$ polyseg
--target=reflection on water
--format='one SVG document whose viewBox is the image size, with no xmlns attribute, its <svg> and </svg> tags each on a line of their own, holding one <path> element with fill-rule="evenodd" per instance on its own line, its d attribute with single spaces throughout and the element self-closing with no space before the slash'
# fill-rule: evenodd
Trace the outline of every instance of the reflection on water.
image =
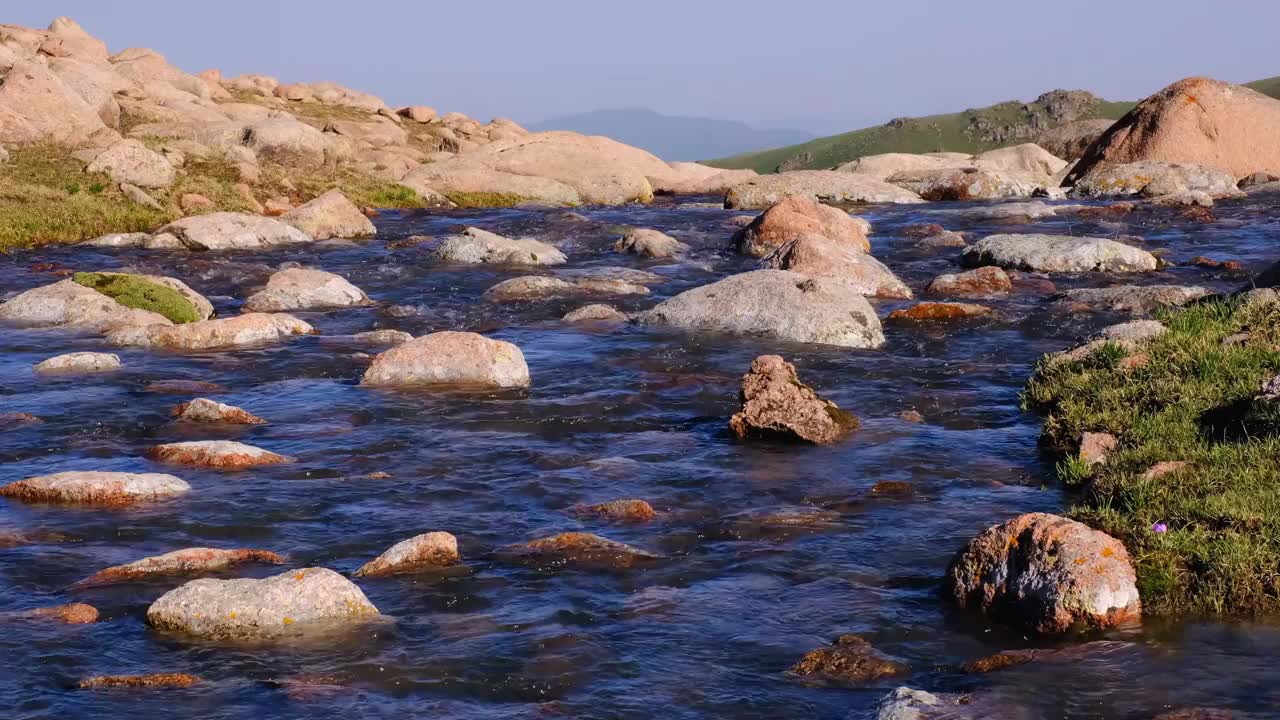
<svg viewBox="0 0 1280 720">
<path fill-rule="evenodd" d="M 922 327 L 887 325 L 884 350 L 860 351 L 632 327 L 566 326 L 557 319 L 580 302 L 558 301 L 492 306 L 477 300 L 486 287 L 521 273 L 506 268 L 435 268 L 424 245 L 395 241 L 468 223 L 554 242 L 571 257 L 564 271 L 624 265 L 661 274 L 651 296 L 620 299 L 628 311 L 751 266 L 727 252 L 730 211 L 663 203 L 648 208 L 384 214 L 377 242 L 226 255 L 52 249 L 5 258 L 0 291 L 7 294 L 57 280 L 44 263 L 74 269 L 129 268 L 176 276 L 209 297 L 224 317 L 284 262 L 300 262 L 342 274 L 380 303 L 374 307 L 302 315 L 328 337 L 387 327 L 419 335 L 444 328 L 476 330 L 520 345 L 534 378 L 529 391 L 457 394 L 366 390 L 356 386 L 368 349 L 317 337 L 251 350 L 190 355 L 119 351 L 126 370 L 102 377 L 32 381 L 30 365 L 56 353 L 102 349 L 99 338 L 0 328 L 0 412 L 29 412 L 46 422 L 0 431 L 0 482 L 69 469 L 156 470 L 140 453 L 155 442 L 213 438 L 237 439 L 300 459 L 296 464 L 240 472 L 180 471 L 195 490 L 183 499 L 134 510 L 107 511 L 0 503 L 0 528 L 63 533 L 73 541 L 0 549 L 0 612 L 78 600 L 100 607 L 104 621 L 92 626 L 7 623 L 0 634 L 0 702 L 9 717 L 99 718 L 164 712 L 178 701 L 190 717 L 857 718 L 895 685 L 986 694 L 1009 706 L 1011 717 L 1146 718 L 1173 707 L 1207 706 L 1265 713 L 1280 704 L 1273 659 L 1280 650 L 1280 626 L 1215 622 L 1160 623 L 1102 636 L 1124 644 L 1063 663 L 1033 663 L 985 675 L 962 675 L 957 664 L 1029 641 L 949 610 L 937 592 L 949 556 L 978 530 L 1019 512 L 1059 510 L 1068 502 L 1036 448 L 1039 419 L 1019 410 L 1018 393 L 1035 359 L 1116 318 L 1063 311 L 1032 290 L 994 301 L 997 318 Z M 188 546 L 257 547 L 284 553 L 292 566 L 321 565 L 349 573 L 400 539 L 438 528 L 458 535 L 465 571 L 360 581 L 361 588 L 395 624 L 365 629 L 353 637 L 275 648 L 198 644 L 153 632 L 142 623 L 146 605 L 178 581 L 68 590 L 70 584 L 104 567 Z M 833 449 L 736 443 L 727 432 L 741 374 L 762 352 L 783 353 L 818 391 L 863 418 L 863 429 Z M 1255 271 L 1273 260 L 1279 213 L 1243 201 L 1218 206 L 1218 224 L 1187 223 L 1168 210 L 1102 220 L 1070 216 L 1037 222 L 1034 230 L 1107 236 L 1136 235 L 1175 264 L 1199 255 L 1240 260 Z M 917 290 L 954 265 L 956 250 L 920 251 L 901 229 L 928 221 L 979 235 L 1028 227 L 970 220 L 935 206 L 871 209 L 875 253 Z M 658 563 L 628 572 L 545 568 L 507 563 L 496 551 L 506 544 L 578 528 L 662 554 Z M 854 689 L 809 686 L 783 674 L 803 653 L 843 633 L 859 633 L 914 671 L 907 679 Z M 224 429 L 179 427 L 168 412 L 193 392 L 246 408 L 271 424 Z M 639 260 L 610 251 L 620 223 L 669 231 L 694 248 L 682 262 Z M 209 681 L 188 691 L 71 691 L 85 675 L 189 671 Z M 571 506 L 630 497 L 646 498 L 661 515 L 650 524 L 616 524 L 568 513 Z M 1240 278 L 1179 266 L 1139 281 L 1233 287 Z M 914 496 L 870 497 L 867 491 L 881 480 L 911 483 Z M 1113 277 L 1054 277 L 1059 289 L 1117 282 Z M 215 387 L 155 386 L 156 381 L 199 381 Z M 279 570 L 250 566 L 243 574 L 263 576 Z M 902 303 L 877 302 L 882 317 Z M 898 417 L 914 408 L 924 424 Z"/>
</svg>

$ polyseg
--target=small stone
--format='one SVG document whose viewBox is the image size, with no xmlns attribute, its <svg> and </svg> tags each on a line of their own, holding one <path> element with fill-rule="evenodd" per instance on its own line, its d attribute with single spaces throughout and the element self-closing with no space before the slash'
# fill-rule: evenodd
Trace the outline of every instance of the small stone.
<svg viewBox="0 0 1280 720">
<path fill-rule="evenodd" d="M 79 587 L 135 581 L 158 576 L 192 576 L 219 571 L 238 564 L 252 563 L 283 564 L 284 558 L 274 552 L 252 549 L 225 550 L 210 548 L 188 548 L 142 559 L 126 564 L 107 568 L 77 583 Z"/>
<path fill-rule="evenodd" d="M 242 443 L 231 441 L 195 441 L 158 445 L 151 448 L 145 453 L 148 458 L 162 463 L 234 469 L 289 463 L 294 459 Z"/>
<path fill-rule="evenodd" d="M 1118 446 L 1118 440 L 1115 436 L 1108 433 L 1101 433 L 1085 432 L 1081 439 L 1079 456 L 1080 460 L 1091 466 L 1106 463 L 1107 455 Z"/>
<path fill-rule="evenodd" d="M 198 676 L 182 673 L 137 675 L 129 676 L 96 676 L 82 680 L 79 684 L 80 689 L 100 689 L 133 688 L 153 689 L 160 688 L 187 688 L 203 682 Z"/>
<path fill-rule="evenodd" d="M 253 425 L 266 424 L 265 420 L 240 408 L 204 398 L 199 398 L 179 405 L 173 409 L 172 414 L 182 420 L 193 422 Z"/>
<path fill-rule="evenodd" d="M 440 568 L 460 562 L 456 539 L 451 533 L 437 531 L 420 535 L 397 543 L 377 558 L 360 567 L 354 575 L 358 577 L 377 577 L 429 568 Z"/>
<path fill-rule="evenodd" d="M 657 514 L 648 502 L 638 499 L 622 499 L 591 505 L 578 505 L 571 509 L 574 515 L 598 517 L 611 521 L 626 522 L 647 522 L 656 518 Z"/>
<path fill-rule="evenodd" d="M 621 253 L 628 253 L 653 258 L 670 258 L 686 249 L 683 243 L 670 236 L 655 230 L 644 228 L 634 228 L 627 231 L 614 245 L 614 251 Z"/>
<path fill-rule="evenodd" d="M 888 320 L 925 321 L 980 317 L 991 315 L 993 312 L 991 308 L 981 305 L 965 303 L 937 302 L 922 302 L 907 308 L 896 310 L 890 313 Z"/>
<path fill-rule="evenodd" d="M 384 329 L 385 330 L 366 331 L 350 336 L 355 342 L 366 345 L 392 347 L 401 345 L 414 339 L 410 333 L 396 330 Z"/>
<path fill-rule="evenodd" d="M 86 352 L 77 352 L 57 356 L 47 359 L 35 365 L 34 370 L 37 374 L 48 375 L 82 374 L 108 372 L 120 369 L 122 365 L 118 355 L 106 353 Z"/>
<path fill-rule="evenodd" d="M 809 652 L 791 669 L 792 673 L 801 676 L 818 676 L 828 679 L 857 684 L 874 682 L 886 678 L 910 674 L 906 665 L 881 657 L 867 641 L 856 635 L 843 635 L 835 640 L 831 645 Z"/>
<path fill-rule="evenodd" d="M 968 244 L 963 235 L 957 232 L 947 231 L 938 234 L 929 236 L 921 239 L 916 243 L 916 247 L 927 250 L 935 250 L 947 248 L 966 248 Z"/>
<path fill-rule="evenodd" d="M 743 377 L 741 395 L 742 409 L 730 419 L 730 429 L 737 438 L 770 437 L 800 440 L 817 444 L 831 444 L 857 429 L 859 422 L 855 416 L 838 408 L 834 403 L 822 399 L 810 388 L 800 383 L 793 365 L 776 355 L 767 355 L 756 358 L 749 373 Z"/>
<path fill-rule="evenodd" d="M 206 196 L 194 193 L 187 193 L 182 196 L 179 201 L 179 206 L 184 213 L 189 214 L 212 210 L 216 207 L 215 203 Z"/>
</svg>

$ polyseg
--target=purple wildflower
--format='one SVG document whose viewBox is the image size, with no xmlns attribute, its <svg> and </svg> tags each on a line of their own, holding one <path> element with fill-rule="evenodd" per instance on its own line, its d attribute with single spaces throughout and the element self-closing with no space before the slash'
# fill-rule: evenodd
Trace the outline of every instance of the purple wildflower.
<svg viewBox="0 0 1280 720">
<path fill-rule="evenodd" d="M 1159 534 L 1163 534 L 1167 532 L 1168 528 L 1167 524 L 1161 522 L 1157 522 L 1152 525 L 1151 529 L 1153 533 Z"/>
</svg>

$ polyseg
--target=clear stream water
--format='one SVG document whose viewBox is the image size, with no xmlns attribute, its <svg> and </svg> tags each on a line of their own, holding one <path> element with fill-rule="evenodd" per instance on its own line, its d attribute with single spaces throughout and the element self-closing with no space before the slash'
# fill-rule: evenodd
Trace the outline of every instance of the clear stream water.
<svg viewBox="0 0 1280 720">
<path fill-rule="evenodd" d="M 71 469 L 175 472 L 195 488 L 186 498 L 126 511 L 0 503 L 0 528 L 63 533 L 70 541 L 0 549 L 0 612 L 81 600 L 99 607 L 104 618 L 90 627 L 0 620 L 0 706 L 9 718 L 248 717 L 371 718 L 858 718 L 895 686 L 992 695 L 1016 718 L 1148 718 L 1174 707 L 1209 706 L 1280 718 L 1280 625 L 1262 621 L 1148 620 L 1142 627 L 1093 636 L 1120 643 L 1065 663 L 1036 663 L 980 676 L 955 671 L 960 662 L 1035 642 L 950 609 L 939 592 L 947 561 L 973 533 L 1021 512 L 1061 510 L 1069 501 L 1037 447 L 1040 418 L 1019 409 L 1019 391 L 1036 359 L 1122 317 L 1067 312 L 1033 289 L 994 302 L 997 318 L 955 323 L 886 326 L 887 346 L 867 351 L 625 326 L 570 326 L 558 319 L 582 300 L 494 306 L 478 300 L 486 287 L 529 270 L 433 266 L 426 246 L 389 249 L 387 243 L 413 234 L 442 235 L 459 222 L 549 240 L 569 254 L 570 264 L 538 275 L 609 266 L 644 268 L 666 277 L 649 295 L 616 303 L 629 311 L 751 266 L 728 251 L 731 211 L 666 200 L 649 207 L 584 208 L 575 215 L 537 210 L 382 214 L 378 240 L 225 255 L 55 248 L 0 258 L 0 296 L 56 281 L 53 269 L 129 268 L 178 277 L 207 296 L 226 317 L 283 262 L 296 262 L 341 273 L 379 302 L 378 307 L 300 314 L 327 337 L 387 327 L 415 334 L 466 328 L 521 346 L 534 378 L 529 391 L 480 394 L 376 391 L 357 387 L 368 350 L 317 336 L 255 349 L 195 354 L 122 350 L 123 372 L 75 379 L 33 379 L 31 364 L 58 353 L 105 349 L 96 336 L 0 327 L 0 412 L 30 412 L 46 422 L 0 431 L 0 482 Z M 215 645 L 157 633 L 143 623 L 147 605 L 182 579 L 75 590 L 68 586 L 104 567 L 190 546 L 266 548 L 289 556 L 289 567 L 326 566 L 348 574 L 398 540 L 438 528 L 458 535 L 465 565 L 454 572 L 359 581 L 367 596 L 396 623 L 342 636 L 280 646 Z M 1275 260 L 1280 213 L 1260 200 L 1220 203 L 1217 224 L 1188 222 L 1163 209 L 1110 220 L 1055 218 L 1024 225 L 964 219 L 957 204 L 869 208 L 875 253 L 915 289 L 956 266 L 957 250 L 921 251 L 901 230 L 927 221 L 979 235 L 1004 231 L 1138 236 L 1177 264 L 1198 255 L 1241 260 L 1255 272 Z M 726 430 L 743 372 L 762 353 L 780 353 L 797 365 L 802 379 L 864 421 L 856 436 L 832 448 L 736 443 Z M 511 565 L 494 553 L 502 546 L 578 528 L 661 553 L 665 559 L 643 570 L 607 571 Z M 801 655 L 844 633 L 857 633 L 913 669 L 910 677 L 854 688 L 804 683 L 785 672 Z M 297 457 L 297 464 L 236 472 L 156 466 L 141 455 L 156 442 L 232 438 Z M 171 407 L 194 396 L 149 390 L 158 380 L 200 380 L 222 388 L 199 393 L 267 417 L 271 424 L 239 429 L 190 428 L 171 422 Z M 694 249 L 683 262 L 649 261 L 612 253 L 615 223 L 651 227 L 677 235 Z M 189 671 L 207 682 L 190 690 L 92 691 L 73 689 L 87 675 Z M 1054 277 L 1059 289 L 1137 281 L 1235 287 L 1241 278 L 1195 267 L 1180 267 L 1134 279 L 1106 276 Z M 648 499 L 662 515 L 650 525 L 619 525 L 568 515 L 571 505 L 633 497 Z M 780 529 L 748 522 L 725 526 L 727 515 L 807 506 L 836 507 L 839 517 L 817 527 Z M 884 479 L 909 482 L 918 491 L 912 501 L 867 499 L 868 489 Z M 281 568 L 247 566 L 226 575 L 275 575 Z M 924 414 L 922 425 L 898 418 L 908 408 Z M 876 301 L 882 316 L 903 303 Z"/>
</svg>

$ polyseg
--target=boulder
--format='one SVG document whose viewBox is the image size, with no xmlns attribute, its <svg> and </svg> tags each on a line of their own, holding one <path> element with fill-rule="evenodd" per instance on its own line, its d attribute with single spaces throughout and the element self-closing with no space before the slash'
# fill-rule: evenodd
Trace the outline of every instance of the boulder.
<svg viewBox="0 0 1280 720">
<path fill-rule="evenodd" d="M 645 228 L 632 228 L 627 230 L 614 246 L 615 252 L 633 254 L 653 258 L 670 258 L 685 250 L 686 246 L 674 238 L 661 232 Z"/>
<path fill-rule="evenodd" d="M 907 308 L 898 309 L 891 312 L 888 318 L 890 320 L 920 321 L 945 320 L 988 316 L 992 314 L 991 308 L 985 306 L 967 303 L 935 302 L 922 302 Z"/>
<path fill-rule="evenodd" d="M 355 585 L 337 573 L 323 568 L 305 568 L 262 579 L 244 579 L 226 580 L 204 579 L 189 582 L 159 598 L 147 610 L 146 617 L 149 624 L 161 630 L 178 632 L 206 640 L 245 639 L 272 639 L 322 627 L 349 626 L 369 622 L 380 617 L 378 610 Z"/>
<path fill-rule="evenodd" d="M 88 471 L 72 471 L 25 479 L 0 486 L 0 496 L 28 502 L 93 505 L 102 506 L 122 506 L 142 502 L 165 499 L 186 493 L 191 489 L 187 483 L 171 475 L 152 473 L 136 474 L 120 472 Z"/>
<path fill-rule="evenodd" d="M 628 295 L 647 295 L 650 291 L 646 286 L 620 279 L 587 277 L 565 279 L 545 276 L 523 276 L 501 282 L 485 291 L 482 297 L 486 302 L 505 303 L 542 300 L 552 298 L 573 298 Z"/>
<path fill-rule="evenodd" d="M 213 314 L 212 303 L 181 281 L 171 277 L 133 273 L 100 271 L 73 273 L 72 280 L 76 283 L 109 297 L 124 306 L 158 313 L 173 323 L 183 323 L 209 319 Z"/>
<path fill-rule="evenodd" d="M 867 238 L 870 228 L 869 223 L 837 208 L 824 205 L 806 197 L 789 197 L 774 204 L 734 236 L 734 245 L 739 252 L 756 257 L 764 257 L 783 245 L 804 236 L 817 235 L 863 252 L 870 252 L 870 244 Z"/>
<path fill-rule="evenodd" d="M 409 119 L 417 123 L 426 124 L 435 120 L 438 114 L 434 108 L 423 106 L 409 106 L 398 109 L 397 114 L 402 117 Z"/>
<path fill-rule="evenodd" d="M 909 669 L 901 663 L 884 658 L 864 639 L 856 635 L 843 635 L 829 645 L 807 653 L 789 672 L 799 676 L 814 676 L 845 683 L 859 684 L 875 682 L 887 678 L 909 674 Z"/>
<path fill-rule="evenodd" d="M 182 421 L 205 423 L 242 425 L 255 425 L 266 424 L 265 420 L 241 408 L 221 403 L 205 398 L 197 398 L 188 402 L 181 403 L 173 409 L 172 415 Z"/>
<path fill-rule="evenodd" d="M 212 211 L 216 206 L 215 202 L 203 195 L 196 193 L 188 193 L 182 195 L 179 201 L 179 207 L 183 213 L 189 215 L 203 212 Z"/>
<path fill-rule="evenodd" d="M 927 289 L 931 294 L 987 297 L 1006 294 L 1013 290 L 1012 280 L 1002 268 L 993 266 L 984 266 L 976 269 L 960 273 L 940 275 L 931 282 Z"/>
<path fill-rule="evenodd" d="M 70 278 L 53 284 L 26 291 L 0 305 L 0 321 L 28 327 L 61 327 L 105 331 L 121 328 L 172 324 L 167 318 L 157 312 L 127 307 L 105 295 L 75 282 Z"/>
<path fill-rule="evenodd" d="M 1068 166 L 1068 162 L 1035 143 L 1024 143 L 1018 145 L 1004 147 L 988 151 L 974 156 L 973 161 L 976 166 L 984 170 L 1028 174 L 1045 180 L 1059 174 Z"/>
<path fill-rule="evenodd" d="M 34 60 L 22 60 L 6 70 L 0 67 L 0 143 L 21 144 L 43 142 L 50 142 L 72 145 L 84 144 L 97 135 L 113 132 L 103 123 L 97 108 L 87 102 L 46 66 Z"/>
<path fill-rule="evenodd" d="M 821 235 L 803 235 L 777 248 L 760 262 L 760 268 L 790 271 L 811 277 L 829 278 L 842 281 L 862 295 L 896 299 L 910 299 L 913 293 L 891 270 L 878 260 L 852 245 L 831 240 Z"/>
<path fill-rule="evenodd" d="M 292 316 L 285 314 L 250 313 L 223 319 L 209 320 L 175 326 L 150 325 L 141 327 L 128 327 L 112 331 L 107 336 L 107 342 L 116 346 L 191 351 L 231 348 L 279 341 L 295 335 L 314 334 L 312 326 Z"/>
<path fill-rule="evenodd" d="M 876 348 L 885 342 L 877 315 L 862 295 L 843 281 L 829 278 L 814 278 L 781 270 L 758 270 L 728 277 L 717 282 L 681 293 L 638 317 L 641 322 L 653 325 L 666 325 L 697 331 L 755 335 L 777 339 L 858 348 Z"/>
<path fill-rule="evenodd" d="M 321 131 L 290 116 L 282 116 L 260 120 L 244 126 L 240 140 L 242 144 L 252 150 L 260 160 L 303 169 L 316 169 L 325 165 L 331 143 Z"/>
<path fill-rule="evenodd" d="M 799 381 L 794 366 L 777 355 L 765 355 L 754 359 L 750 372 L 743 377 L 740 398 L 743 408 L 730 419 L 729 428 L 735 436 L 742 439 L 757 437 L 796 440 L 817 444 L 832 444 L 857 429 L 859 425 L 857 418 L 829 401 L 821 399 L 813 390 Z"/>
<path fill-rule="evenodd" d="M 284 214 L 280 219 L 300 230 L 307 235 L 317 240 L 324 240 L 332 238 L 364 238 L 373 237 L 376 233 L 376 229 L 372 222 L 339 189 L 334 189 Z"/>
<path fill-rule="evenodd" d="M 119 356 L 114 354 L 90 352 L 77 352 L 57 356 L 47 359 L 35 365 L 33 370 L 40 375 L 54 375 L 77 374 L 108 372 L 122 368 Z"/>
<path fill-rule="evenodd" d="M 1069 290 L 1058 295 L 1055 299 L 1064 304 L 1079 306 L 1101 311 L 1146 314 L 1162 307 L 1179 307 L 1214 293 L 1209 288 L 1193 286 L 1154 285 L 1144 286 L 1127 285 L 1103 288 L 1088 288 Z"/>
<path fill-rule="evenodd" d="M 1261 171 L 1280 174 L 1280 101 L 1247 88 L 1203 77 L 1194 77 L 1178 81 L 1143 101 L 1111 127 L 1086 153 L 1068 179 L 1069 185 L 1108 166 L 1147 161 L 1188 164 L 1216 169 L 1236 179 Z"/>
<path fill-rule="evenodd" d="M 164 206 L 143 190 L 137 186 L 127 183 L 120 183 L 119 188 L 122 193 L 130 200 L 137 204 L 145 206 L 157 211 L 164 211 Z"/>
<path fill-rule="evenodd" d="M 193 250 L 260 249 L 275 246 L 313 242 L 313 238 L 293 226 L 272 218 L 231 212 L 218 212 L 209 214 L 182 218 L 159 229 L 156 235 L 167 234 L 176 237 L 183 247 Z"/>
<path fill-rule="evenodd" d="M 627 314 L 607 304 L 591 304 L 576 309 L 563 316 L 562 321 L 569 323 L 592 322 L 626 322 L 630 319 Z"/>
<path fill-rule="evenodd" d="M 789 197 L 801 197 L 820 202 L 841 203 L 920 203 L 924 201 L 915 193 L 868 176 L 835 171 L 805 170 L 761 176 L 731 188 L 726 195 L 725 206 L 732 209 L 763 209 Z"/>
<path fill-rule="evenodd" d="M 511 239 L 474 227 L 467 227 L 461 234 L 448 236 L 433 251 L 434 258 L 442 263 L 457 264 L 545 265 L 557 265 L 567 261 L 565 255 L 553 246 L 534 239 Z"/>
<path fill-rule="evenodd" d="M 992 265 L 1007 269 L 1048 272 L 1143 272 L 1157 270 L 1158 262 L 1153 255 L 1143 250 L 1111 240 L 1099 238 L 1034 234 L 1004 234 L 985 237 L 965 249 L 962 254 L 962 263 L 970 267 Z"/>
<path fill-rule="evenodd" d="M 1059 158 L 1071 161 L 1081 158 L 1092 144 L 1097 140 L 1115 123 L 1111 119 L 1095 119 L 1093 120 L 1081 120 L 1060 125 L 1043 133 L 1036 138 L 1035 142 L 1046 151 Z"/>
<path fill-rule="evenodd" d="M 376 147 L 405 146 L 409 140 L 409 134 L 396 123 L 388 119 L 376 122 L 365 122 L 342 120 L 333 120 L 326 124 L 325 131 L 334 134 Z"/>
<path fill-rule="evenodd" d="M 1188 164 L 1157 161 L 1142 161 L 1123 164 L 1109 164 L 1098 167 L 1089 173 L 1078 178 L 1071 192 L 1072 196 L 1086 198 L 1128 196 L 1138 195 L 1151 198 L 1195 192 L 1201 192 L 1213 197 L 1235 196 L 1240 194 L 1234 176 L 1213 168 Z"/>
<path fill-rule="evenodd" d="M 975 167 L 960 167 L 900 172 L 887 178 L 886 182 L 908 190 L 928 201 L 967 201 L 1031 197 L 1038 190 L 1042 189 L 1048 181 L 1048 177 Z"/>
<path fill-rule="evenodd" d="M 235 469 L 259 466 L 291 463 L 294 459 L 243 443 L 231 441 L 192 441 L 158 445 L 149 448 L 146 454 L 148 458 L 161 463 Z"/>
<path fill-rule="evenodd" d="M 423 336 L 390 349 L 376 356 L 362 377 L 361 386 L 380 386 L 425 385 L 495 388 L 527 387 L 531 382 L 522 351 L 515 344 L 486 338 L 476 333 L 444 331 Z"/>
<path fill-rule="evenodd" d="M 176 172 L 172 164 L 162 155 L 149 149 L 138 140 L 126 139 L 113 144 L 97 155 L 87 168 L 87 172 L 100 172 L 108 174 L 116 183 L 127 183 L 145 188 L 165 188 L 173 184 Z"/>
<path fill-rule="evenodd" d="M 649 564 L 659 559 L 657 555 L 632 546 L 589 533 L 581 532 L 567 532 L 561 534 L 543 538 L 507 548 L 504 554 L 514 559 L 539 565 L 578 565 L 619 569 L 626 569 Z"/>
<path fill-rule="evenodd" d="M 196 576 L 220 571 L 239 564 L 254 563 L 282 564 L 285 559 L 276 553 L 263 550 L 247 549 L 228 550 L 209 548 L 187 548 L 104 569 L 77 583 L 79 587 L 138 581 L 160 576 Z"/>
<path fill-rule="evenodd" d="M 68 89 L 79 95 L 81 99 L 96 111 L 103 124 L 109 128 L 119 129 L 121 117 L 121 108 L 115 93 L 141 92 L 137 85 L 114 72 L 110 65 L 69 57 L 59 57 L 49 59 L 48 67 Z"/>
<path fill-rule="evenodd" d="M 377 577 L 431 568 L 438 568 L 454 564 L 460 561 L 456 538 L 451 533 L 437 531 L 420 535 L 397 543 L 377 558 L 365 564 L 354 573 L 354 577 Z"/>
<path fill-rule="evenodd" d="M 291 268 L 274 273 L 269 279 L 266 287 L 247 298 L 243 307 L 245 312 L 264 313 L 349 307 L 370 304 L 370 300 L 366 294 L 339 275 L 315 269 Z"/>
<path fill-rule="evenodd" d="M 993 527 L 978 535 L 954 557 L 946 576 L 947 593 L 960 607 L 981 612 L 996 622 L 1006 623 L 1027 631 L 1044 634 L 1065 632 L 1077 625 L 1107 627 L 1138 618 L 1142 611 L 1133 568 L 1124 545 L 1117 540 L 1078 522 L 1046 513 L 1030 513 Z"/>
</svg>

